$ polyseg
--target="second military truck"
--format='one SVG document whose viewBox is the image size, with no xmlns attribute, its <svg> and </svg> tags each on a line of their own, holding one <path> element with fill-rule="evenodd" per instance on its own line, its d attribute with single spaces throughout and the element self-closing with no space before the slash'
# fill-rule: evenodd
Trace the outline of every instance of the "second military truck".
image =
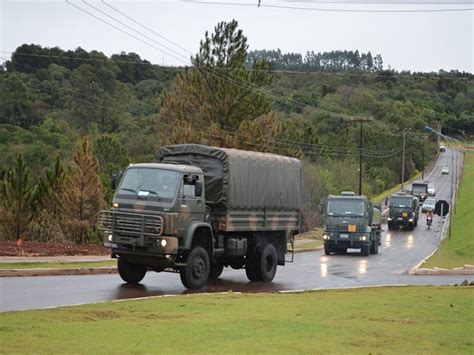
<svg viewBox="0 0 474 355">
<path fill-rule="evenodd" d="M 339 195 L 329 195 L 325 208 L 325 222 L 323 238 L 325 255 L 329 255 L 331 252 L 340 253 L 346 253 L 348 248 L 353 248 L 360 249 L 362 254 L 365 256 L 378 253 L 378 249 L 381 244 L 381 210 L 373 205 L 365 196 L 358 196 L 353 192 L 343 192 Z"/>
<path fill-rule="evenodd" d="M 389 210 L 387 223 L 389 230 L 396 229 L 402 227 L 407 229 L 412 230 L 416 227 L 418 223 L 419 213 L 419 201 L 417 197 L 409 194 L 394 194 L 389 197 L 387 202 Z"/>
<path fill-rule="evenodd" d="M 118 258 L 118 270 L 122 279 L 128 283 L 139 283 L 148 270 L 178 272 L 184 286 L 191 289 L 199 289 L 206 285 L 208 278 L 218 278 L 225 267 L 237 269 L 245 268 L 247 276 L 251 281 L 271 281 L 275 276 L 277 265 L 284 265 L 288 238 L 300 230 L 301 188 L 301 164 L 299 160 L 284 156 L 191 144 L 165 146 L 157 151 L 155 163 L 133 164 L 126 169 L 114 196 L 112 209 L 99 213 L 99 227 L 104 233 L 105 245 L 112 249 L 112 256 Z"/>
</svg>

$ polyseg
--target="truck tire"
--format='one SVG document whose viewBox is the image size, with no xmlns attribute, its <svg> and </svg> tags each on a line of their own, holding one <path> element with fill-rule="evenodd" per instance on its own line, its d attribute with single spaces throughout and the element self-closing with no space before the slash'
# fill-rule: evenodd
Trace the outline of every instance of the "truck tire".
<svg viewBox="0 0 474 355">
<path fill-rule="evenodd" d="M 408 224 L 408 228 L 411 232 L 412 231 L 414 230 L 414 226 L 413 222 Z"/>
<path fill-rule="evenodd" d="M 258 253 L 258 264 L 256 265 L 257 275 L 259 279 L 265 282 L 268 282 L 273 280 L 275 276 L 277 268 L 278 261 L 276 248 L 272 243 L 266 244 L 261 253 Z"/>
<path fill-rule="evenodd" d="M 218 262 L 216 263 L 211 263 L 210 271 L 209 275 L 209 279 L 218 279 L 221 275 L 223 271 L 224 266 L 222 263 L 218 263 Z"/>
<path fill-rule="evenodd" d="M 257 272 L 257 256 L 258 252 L 257 251 L 257 247 L 254 247 L 254 249 L 250 251 L 246 258 L 245 267 L 246 275 L 249 280 L 254 282 L 255 281 L 261 281 Z"/>
<path fill-rule="evenodd" d="M 197 246 L 190 252 L 187 258 L 186 262 L 186 266 L 180 269 L 180 276 L 182 283 L 186 288 L 191 289 L 200 289 L 206 285 L 209 277 L 210 271 L 210 264 L 209 257 L 207 251 L 203 247 Z"/>
<path fill-rule="evenodd" d="M 325 255 L 330 255 L 331 251 L 332 253 L 332 249 L 327 243 L 326 245 L 325 243 L 324 248 Z"/>
<path fill-rule="evenodd" d="M 370 249 L 370 253 L 373 254 L 378 254 L 378 250 L 379 244 L 378 237 L 374 239 L 371 244 Z"/>
<path fill-rule="evenodd" d="M 130 284 L 136 284 L 140 282 L 144 277 L 147 271 L 147 269 L 145 265 L 131 263 L 126 260 L 122 258 L 118 258 L 118 271 L 120 276 L 122 280 Z"/>
<path fill-rule="evenodd" d="M 367 244 L 361 247 L 361 252 L 363 256 L 369 256 L 370 246 L 371 245 Z"/>
</svg>

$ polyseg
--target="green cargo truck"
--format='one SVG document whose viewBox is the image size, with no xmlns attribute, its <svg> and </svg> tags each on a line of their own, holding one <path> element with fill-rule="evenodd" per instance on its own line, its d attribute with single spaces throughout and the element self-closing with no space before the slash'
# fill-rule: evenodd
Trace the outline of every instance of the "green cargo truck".
<svg viewBox="0 0 474 355">
<path fill-rule="evenodd" d="M 360 249 L 364 257 L 370 254 L 377 254 L 381 241 L 381 209 L 375 206 L 364 196 L 358 196 L 351 192 L 343 192 L 339 195 L 330 195 L 325 206 L 325 222 L 323 238 L 325 255 L 328 255 L 333 252 L 338 253 L 346 253 L 348 248 Z"/>
<path fill-rule="evenodd" d="M 411 194 L 415 196 L 422 202 L 427 198 L 429 194 L 428 193 L 429 184 L 425 182 L 413 182 L 412 185 Z"/>
<path fill-rule="evenodd" d="M 387 203 L 389 210 L 387 222 L 389 230 L 395 229 L 399 229 L 401 227 L 412 230 L 417 226 L 419 215 L 419 199 L 415 196 L 408 194 L 401 194 L 397 193 L 392 195 L 388 198 Z"/>
<path fill-rule="evenodd" d="M 114 196 L 112 209 L 99 212 L 99 228 L 104 232 L 105 246 L 111 248 L 112 257 L 118 258 L 118 271 L 123 280 L 129 283 L 139 283 L 148 270 L 178 272 L 185 287 L 195 289 L 205 286 L 209 278 L 218 278 L 226 266 L 236 269 L 244 268 L 250 281 L 271 281 L 275 276 L 277 265 L 284 265 L 288 239 L 300 230 L 301 188 L 301 164 L 299 160 L 279 155 L 220 148 L 191 144 L 165 146 L 157 151 L 155 163 L 130 165 L 125 171 Z"/>
</svg>

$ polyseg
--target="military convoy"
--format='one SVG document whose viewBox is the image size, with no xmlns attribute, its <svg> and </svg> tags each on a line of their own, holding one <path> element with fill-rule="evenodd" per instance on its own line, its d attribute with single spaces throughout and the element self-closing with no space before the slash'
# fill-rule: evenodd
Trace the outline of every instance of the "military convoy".
<svg viewBox="0 0 474 355">
<path fill-rule="evenodd" d="M 352 192 L 343 192 L 339 195 L 330 195 L 325 205 L 325 221 L 323 238 L 324 240 L 324 250 L 326 255 L 333 253 L 346 253 L 348 248 L 355 248 L 361 250 L 362 255 L 377 254 L 381 240 L 381 209 L 373 205 L 366 196 L 357 196 Z"/>
<path fill-rule="evenodd" d="M 387 223 L 389 230 L 396 229 L 402 227 L 409 230 L 413 230 L 417 226 L 418 222 L 419 214 L 419 200 L 416 196 L 409 194 L 396 193 L 392 195 L 388 198 L 387 203 L 389 209 Z"/>
<path fill-rule="evenodd" d="M 104 232 L 105 246 L 111 248 L 113 258 L 118 258 L 118 270 L 121 277 L 127 283 L 140 283 L 148 270 L 178 272 L 184 286 L 191 289 L 201 289 L 210 278 L 218 278 L 226 266 L 235 269 L 245 268 L 248 279 L 252 281 L 271 281 L 275 276 L 277 265 L 284 265 L 290 236 L 299 232 L 301 215 L 301 164 L 299 160 L 285 156 L 189 144 L 165 146 L 156 152 L 156 162 L 130 165 L 125 171 L 116 191 L 111 209 L 99 212 L 99 228 Z"/>
</svg>

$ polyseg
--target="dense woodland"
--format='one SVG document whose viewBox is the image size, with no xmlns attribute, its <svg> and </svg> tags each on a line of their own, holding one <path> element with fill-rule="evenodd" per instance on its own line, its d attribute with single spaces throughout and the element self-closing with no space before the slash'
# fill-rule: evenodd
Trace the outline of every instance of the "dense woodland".
<svg viewBox="0 0 474 355">
<path fill-rule="evenodd" d="M 28 44 L 18 47 L 0 71 L 0 222 L 2 238 L 85 243 L 97 241 L 97 234 L 94 228 L 97 210 L 110 204 L 112 193 L 109 186 L 110 174 L 121 170 L 131 162 L 152 161 L 156 147 L 172 143 L 198 143 L 277 153 L 300 158 L 304 163 L 304 218 L 306 229 L 319 224 L 318 205 L 328 194 L 346 190 L 357 191 L 360 124 L 353 120 L 372 119 L 363 125 L 363 193 L 372 196 L 400 182 L 402 134 L 406 130 L 405 180 L 414 175 L 436 155 L 436 138 L 423 130 L 426 125 L 434 127 L 441 121 L 444 133 L 463 138 L 474 133 L 474 78 L 471 74 L 455 72 L 423 73 L 401 73 L 383 69 L 382 56 L 355 51 L 309 52 L 303 57 L 299 54 L 285 54 L 278 50 L 248 51 L 247 40 L 236 21 L 218 24 L 212 33 L 205 33 L 199 52 L 191 58 L 192 66 L 186 68 L 164 67 L 152 64 L 135 53 L 121 53 L 108 57 L 101 52 L 78 49 L 71 51 Z"/>
</svg>

